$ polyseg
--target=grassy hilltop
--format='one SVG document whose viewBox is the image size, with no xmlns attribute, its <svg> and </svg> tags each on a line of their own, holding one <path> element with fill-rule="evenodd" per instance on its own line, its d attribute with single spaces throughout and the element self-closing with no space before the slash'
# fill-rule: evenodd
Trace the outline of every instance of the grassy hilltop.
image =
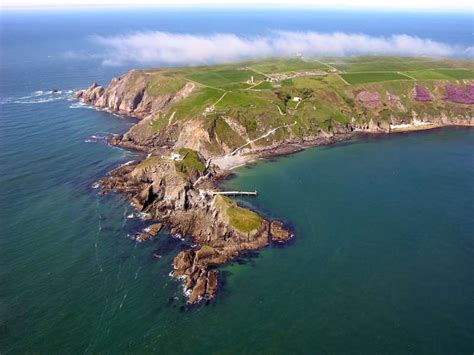
<svg viewBox="0 0 474 355">
<path fill-rule="evenodd" d="M 474 79 L 474 62 L 469 60 L 395 57 L 362 56 L 342 58 L 292 58 L 242 62 L 225 65 L 136 70 L 128 74 L 124 96 L 135 100 L 142 95 L 141 90 L 150 98 L 161 98 L 173 95 L 190 85 L 192 90 L 178 99 L 170 100 L 149 111 L 146 123 L 142 122 L 131 131 L 127 138 L 136 144 L 171 145 L 178 141 L 180 146 L 197 150 L 208 156 L 222 155 L 249 142 L 250 149 L 271 145 L 288 139 L 292 140 L 315 136 L 322 133 L 329 134 L 349 125 L 353 128 L 382 127 L 386 130 L 392 124 L 410 123 L 414 118 L 425 120 L 443 117 L 463 117 L 472 116 L 472 106 L 445 100 L 447 84 L 468 90 Z M 416 86 L 422 86 L 429 94 L 430 99 L 424 102 L 413 98 Z M 274 128 L 279 128 L 267 136 L 260 138 Z"/>
</svg>

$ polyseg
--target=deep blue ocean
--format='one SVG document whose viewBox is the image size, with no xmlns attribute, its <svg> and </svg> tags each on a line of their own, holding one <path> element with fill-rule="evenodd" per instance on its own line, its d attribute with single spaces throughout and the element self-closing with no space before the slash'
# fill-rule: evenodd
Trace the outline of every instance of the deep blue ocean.
<svg viewBox="0 0 474 355">
<path fill-rule="evenodd" d="M 134 63 L 118 66 L 106 66 L 96 36 L 119 36 L 141 31 L 159 31 L 207 36 L 214 33 L 233 33 L 242 36 L 255 36 L 278 31 L 302 31 L 362 33 L 371 36 L 410 35 L 468 49 L 473 43 L 473 14 L 434 13 L 268 10 L 217 10 L 99 9 L 89 10 L 7 10 L 0 14 L 0 353 L 186 353 L 195 354 L 228 353 L 471 354 L 474 350 L 474 132 L 470 129 L 448 129 L 378 138 L 362 138 L 329 147 L 320 147 L 237 170 L 235 178 L 224 183 L 230 187 L 259 190 L 259 197 L 241 201 L 269 217 L 284 219 L 294 227 L 297 238 L 285 248 L 268 248 L 221 269 L 224 283 L 218 296 L 211 304 L 187 308 L 178 283 L 168 276 L 173 258 L 183 245 L 167 236 L 165 231 L 152 241 L 136 244 L 129 236 L 145 226 L 121 196 L 99 196 L 91 185 L 109 170 L 126 161 L 140 158 L 140 154 L 109 146 L 100 138 L 108 134 L 125 132 L 135 121 L 80 106 L 72 98 L 71 92 L 95 82 L 106 85 L 112 77 L 144 64 Z"/>
</svg>

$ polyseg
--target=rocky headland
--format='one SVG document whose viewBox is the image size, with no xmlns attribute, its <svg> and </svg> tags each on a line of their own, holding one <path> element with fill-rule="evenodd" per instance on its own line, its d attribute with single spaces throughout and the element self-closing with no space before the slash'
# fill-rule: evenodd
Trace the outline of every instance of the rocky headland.
<svg viewBox="0 0 474 355">
<path fill-rule="evenodd" d="M 281 221 L 269 221 L 252 211 L 239 205 L 228 196 L 219 193 L 216 181 L 227 175 L 231 169 L 259 158 L 291 153 L 309 146 L 334 143 L 361 133 L 387 133 L 433 128 L 451 125 L 473 126 L 474 87 L 470 81 L 459 81 L 448 84 L 442 81 L 430 83 L 430 88 L 409 82 L 397 87 L 381 83 L 351 86 L 326 80 L 320 88 L 295 86 L 285 87 L 277 83 L 264 90 L 254 89 L 255 85 L 242 88 L 208 86 L 198 74 L 208 75 L 210 68 L 197 68 L 195 74 L 188 69 L 131 71 L 113 80 L 106 88 L 95 84 L 76 93 L 76 97 L 83 103 L 116 113 L 137 118 L 139 122 L 123 135 L 110 137 L 110 143 L 124 148 L 141 150 L 149 154 L 143 161 L 116 168 L 98 182 L 102 193 L 113 191 L 124 193 L 136 209 L 149 214 L 155 223 L 136 237 L 140 242 L 152 238 L 166 225 L 171 235 L 190 237 L 194 246 L 182 251 L 174 258 L 172 276 L 182 280 L 189 304 L 214 297 L 218 288 L 218 266 L 230 262 L 243 252 L 260 249 L 272 243 L 285 243 L 294 236 Z M 262 77 L 259 86 L 274 79 Z M 250 68 L 236 68 L 239 75 Z M 229 68 L 217 69 L 221 72 L 229 72 Z"/>
</svg>

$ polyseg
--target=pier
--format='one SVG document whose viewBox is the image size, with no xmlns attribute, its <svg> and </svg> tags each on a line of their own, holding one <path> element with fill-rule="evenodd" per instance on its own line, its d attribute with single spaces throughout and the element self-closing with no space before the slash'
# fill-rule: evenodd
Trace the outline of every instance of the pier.
<svg viewBox="0 0 474 355">
<path fill-rule="evenodd" d="M 216 195 L 225 195 L 234 196 L 238 195 L 249 196 L 255 196 L 257 195 L 257 191 L 217 191 L 213 191 L 209 193 L 213 196 Z"/>
</svg>

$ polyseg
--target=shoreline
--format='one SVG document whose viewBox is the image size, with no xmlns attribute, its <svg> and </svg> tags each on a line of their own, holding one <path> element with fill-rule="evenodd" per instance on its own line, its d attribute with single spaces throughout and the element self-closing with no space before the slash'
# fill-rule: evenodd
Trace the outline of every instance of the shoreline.
<svg viewBox="0 0 474 355">
<path fill-rule="evenodd" d="M 234 170 L 262 160 L 275 158 L 281 156 L 287 156 L 311 148 L 322 146 L 327 146 L 341 142 L 348 141 L 353 138 L 357 137 L 370 136 L 374 137 L 377 136 L 388 136 L 393 135 L 427 131 L 435 129 L 450 128 L 474 128 L 474 124 L 438 124 L 430 123 L 416 126 L 411 124 L 410 126 L 391 129 L 390 132 L 359 131 L 355 131 L 345 134 L 336 135 L 326 138 L 317 138 L 303 142 L 284 142 L 276 147 L 265 148 L 259 151 L 246 153 L 247 159 L 244 161 L 234 165 L 230 165 L 227 169 L 222 169 L 222 173 L 229 172 L 230 174 Z"/>
</svg>

